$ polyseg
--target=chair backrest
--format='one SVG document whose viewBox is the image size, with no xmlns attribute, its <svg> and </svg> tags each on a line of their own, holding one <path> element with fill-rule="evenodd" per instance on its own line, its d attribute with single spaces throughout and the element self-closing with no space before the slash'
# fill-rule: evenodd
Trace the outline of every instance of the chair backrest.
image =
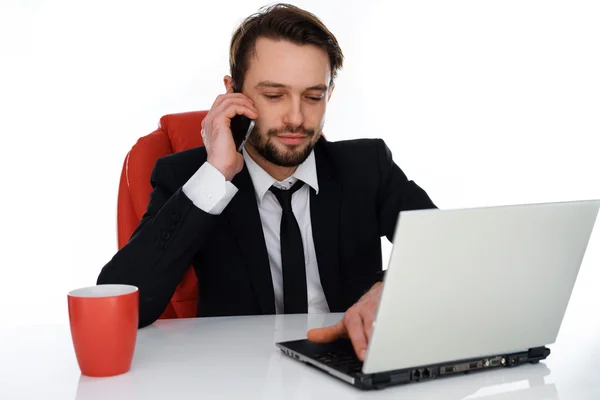
<svg viewBox="0 0 600 400">
<path fill-rule="evenodd" d="M 122 248 L 129 240 L 146 210 L 152 188 L 150 184 L 150 177 L 157 159 L 166 155 L 203 145 L 201 134 L 201 122 L 209 111 L 197 111 L 165 115 L 161 118 L 159 126 L 155 131 L 138 139 L 125 158 L 121 175 L 118 195 L 117 224 L 118 248 Z M 197 280 L 194 269 L 190 266 L 179 284 L 168 305 L 160 318 L 187 318 L 196 316 L 198 297 Z"/>
</svg>

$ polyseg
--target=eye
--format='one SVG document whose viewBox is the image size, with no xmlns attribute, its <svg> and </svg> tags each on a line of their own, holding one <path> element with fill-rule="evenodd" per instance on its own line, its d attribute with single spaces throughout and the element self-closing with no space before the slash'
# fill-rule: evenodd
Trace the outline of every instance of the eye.
<svg viewBox="0 0 600 400">
<path fill-rule="evenodd" d="M 270 100 L 274 100 L 278 99 L 282 97 L 281 95 L 269 95 L 265 94 L 264 96 L 268 99 Z"/>
<path fill-rule="evenodd" d="M 322 97 L 317 97 L 309 96 L 308 99 L 314 102 L 318 102 L 322 100 L 324 98 Z"/>
</svg>

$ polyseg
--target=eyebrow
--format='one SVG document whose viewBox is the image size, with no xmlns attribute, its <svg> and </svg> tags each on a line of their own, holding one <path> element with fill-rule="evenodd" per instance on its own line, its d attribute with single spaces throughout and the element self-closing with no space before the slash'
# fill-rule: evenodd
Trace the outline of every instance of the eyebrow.
<svg viewBox="0 0 600 400">
<path fill-rule="evenodd" d="M 254 86 L 256 89 L 263 88 L 283 88 L 288 89 L 292 88 L 288 85 L 285 85 L 280 83 L 269 81 L 263 81 Z M 313 90 L 323 91 L 324 92 L 328 90 L 328 86 L 324 84 L 319 84 L 307 88 L 305 89 L 306 91 Z"/>
</svg>

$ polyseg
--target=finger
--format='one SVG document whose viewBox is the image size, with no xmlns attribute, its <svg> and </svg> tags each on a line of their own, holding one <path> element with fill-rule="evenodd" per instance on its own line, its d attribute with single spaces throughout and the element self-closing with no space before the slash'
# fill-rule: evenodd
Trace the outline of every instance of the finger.
<svg viewBox="0 0 600 400">
<path fill-rule="evenodd" d="M 252 116 L 242 113 L 251 119 L 256 119 L 258 116 L 258 109 L 252 103 L 247 100 L 239 99 L 228 99 L 221 104 L 216 107 L 213 112 L 216 118 L 220 118 L 218 116 L 223 114 L 229 118 L 233 118 L 237 114 L 241 113 L 234 111 L 236 106 L 246 107 L 253 112 Z"/>
<path fill-rule="evenodd" d="M 330 326 L 321 328 L 317 328 L 309 330 L 307 334 L 308 340 L 313 342 L 320 343 L 329 343 L 347 335 L 347 334 L 343 320 L 340 320 L 337 324 Z"/>
<path fill-rule="evenodd" d="M 368 344 L 371 340 L 371 337 L 373 328 L 373 324 L 375 316 L 375 312 L 373 310 L 369 309 L 363 309 L 362 315 L 364 333 Z"/>
<path fill-rule="evenodd" d="M 237 104 L 233 104 L 224 111 L 223 115 L 230 119 L 237 115 L 241 114 L 246 116 L 251 119 L 255 120 L 258 116 L 258 112 L 254 109 L 244 105 Z"/>
<path fill-rule="evenodd" d="M 216 97 L 210 109 L 209 113 L 213 110 L 217 108 L 227 97 L 226 98 L 226 94 L 221 94 Z"/>
<path fill-rule="evenodd" d="M 234 105 L 238 105 L 247 107 L 253 111 L 258 115 L 258 109 L 254 105 L 254 104 L 250 99 L 246 98 L 228 98 L 215 108 L 215 113 L 217 114 L 223 112 L 227 112 L 229 108 Z"/>
<path fill-rule="evenodd" d="M 357 313 L 350 313 L 345 319 L 346 330 L 351 341 L 356 354 L 358 358 L 362 361 L 364 361 L 364 359 L 367 347 L 367 340 L 364 333 L 362 317 Z"/>
<path fill-rule="evenodd" d="M 254 105 L 254 101 L 245 95 L 241 93 L 231 93 L 227 92 L 229 93 L 223 94 L 218 96 L 213 105 L 213 108 L 220 106 L 225 102 L 232 100 L 235 100 L 246 101 L 253 106 Z"/>
<path fill-rule="evenodd" d="M 228 109 L 224 110 L 222 114 L 218 116 L 211 118 L 210 122 L 208 122 L 209 126 L 204 128 L 206 132 L 206 135 L 210 137 L 213 133 L 217 133 L 221 131 L 220 126 L 222 129 L 223 125 L 230 127 L 230 120 L 235 116 L 239 114 L 244 115 L 251 119 L 256 119 L 258 116 L 257 112 L 245 106 L 236 104 L 232 104 Z"/>
</svg>

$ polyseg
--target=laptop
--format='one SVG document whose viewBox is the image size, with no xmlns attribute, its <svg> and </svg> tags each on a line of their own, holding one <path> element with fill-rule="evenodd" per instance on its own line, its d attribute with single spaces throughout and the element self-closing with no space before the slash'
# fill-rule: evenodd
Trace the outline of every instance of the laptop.
<svg viewBox="0 0 600 400">
<path fill-rule="evenodd" d="M 348 339 L 341 339 L 331 344 L 317 344 L 304 339 L 276 343 L 283 353 L 360 389 L 380 389 L 392 385 L 418 382 L 476 372 L 515 367 L 544 360 L 550 355 L 549 345 L 555 342 L 598 214 L 600 200 L 577 201 L 446 210 L 420 210 L 400 212 L 379 306 L 364 364 L 358 360 Z"/>
</svg>

